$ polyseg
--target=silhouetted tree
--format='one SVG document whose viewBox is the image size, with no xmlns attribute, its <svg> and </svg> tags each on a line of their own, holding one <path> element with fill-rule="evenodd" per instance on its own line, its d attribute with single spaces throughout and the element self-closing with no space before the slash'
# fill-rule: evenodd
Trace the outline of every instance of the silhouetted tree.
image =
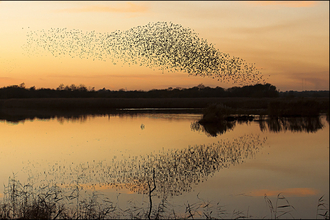
<svg viewBox="0 0 330 220">
<path fill-rule="evenodd" d="M 19 87 L 20 88 L 25 88 L 25 83 L 24 82 L 20 84 Z"/>
<path fill-rule="evenodd" d="M 56 90 L 64 90 L 65 89 L 64 84 L 60 84 Z"/>
</svg>

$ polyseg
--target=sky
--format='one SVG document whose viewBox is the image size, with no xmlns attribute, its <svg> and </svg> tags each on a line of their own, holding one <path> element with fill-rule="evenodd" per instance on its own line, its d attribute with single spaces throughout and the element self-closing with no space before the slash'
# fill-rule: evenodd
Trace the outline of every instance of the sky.
<svg viewBox="0 0 330 220">
<path fill-rule="evenodd" d="M 297 90 L 329 90 L 329 1 L 294 1 L 290 2 L 270 1 L 230 1 L 134 1 L 130 2 L 122 1 L 51 1 L 0 1 L 0 87 L 25 83 L 25 87 L 48 88 L 57 88 L 60 84 L 69 85 L 73 84 L 100 89 L 104 88 L 112 90 L 124 89 L 135 90 L 165 89 L 169 87 L 178 87 L 187 88 L 203 84 L 207 86 L 229 88 L 233 86 L 240 86 L 233 82 L 223 82 L 210 77 L 190 76 L 184 71 L 164 72 L 160 69 L 137 65 L 128 65 L 122 62 L 115 66 L 112 62 L 75 57 L 65 56 L 56 57 L 42 49 L 37 53 L 31 53 L 27 54 L 23 47 L 27 42 L 27 33 L 54 28 L 63 28 L 81 30 L 82 32 L 111 33 L 117 30 L 125 31 L 138 26 L 144 26 L 151 22 L 171 22 L 193 30 L 200 38 L 205 39 L 221 52 L 244 59 L 247 63 L 254 63 L 257 69 L 263 74 L 265 82 L 276 86 L 279 91 Z"/>
</svg>

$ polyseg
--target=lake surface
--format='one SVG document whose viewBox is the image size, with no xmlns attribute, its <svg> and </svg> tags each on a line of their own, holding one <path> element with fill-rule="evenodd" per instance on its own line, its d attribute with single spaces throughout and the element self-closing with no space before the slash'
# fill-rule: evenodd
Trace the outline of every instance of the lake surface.
<svg viewBox="0 0 330 220">
<path fill-rule="evenodd" d="M 152 198 L 152 212 L 162 209 L 162 216 L 169 218 L 184 217 L 204 218 L 208 215 L 217 218 L 236 218 L 240 216 L 259 218 L 275 218 L 267 202 L 271 201 L 274 208 L 288 203 L 292 206 L 276 209 L 277 216 L 286 211 L 291 212 L 283 218 L 316 218 L 318 199 L 323 195 L 323 199 L 329 202 L 329 124 L 324 115 L 317 119 L 301 118 L 239 122 L 234 121 L 213 126 L 204 127 L 196 123 L 203 115 L 197 114 L 185 114 L 143 113 L 131 114 L 92 116 L 73 118 L 34 119 L 14 123 L 4 120 L 0 121 L 0 199 L 5 199 L 4 186 L 8 184 L 9 178 L 18 180 L 23 184 L 31 184 L 36 192 L 41 192 L 45 186 L 55 185 L 60 188 L 62 193 L 70 194 L 82 200 L 96 192 L 100 203 L 105 206 L 111 203 L 121 214 L 116 217 L 128 218 L 135 216 L 146 217 L 140 213 L 148 213 Z M 288 200 L 280 199 L 276 202 L 279 193 Z M 77 200 L 66 199 L 73 204 Z"/>
</svg>

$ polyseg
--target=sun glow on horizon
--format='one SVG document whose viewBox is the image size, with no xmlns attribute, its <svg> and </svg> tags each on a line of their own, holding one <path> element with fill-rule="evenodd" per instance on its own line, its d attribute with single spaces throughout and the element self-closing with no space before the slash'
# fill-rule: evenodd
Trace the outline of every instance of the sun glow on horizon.
<svg viewBox="0 0 330 220">
<path fill-rule="evenodd" d="M 53 57 L 49 54 L 33 54 L 30 58 L 23 55 L 22 45 L 26 42 L 27 32 L 57 28 L 77 29 L 87 32 L 111 33 L 117 30 L 123 31 L 150 23 L 163 22 L 170 22 L 190 28 L 210 44 L 214 45 L 219 51 L 243 58 L 248 63 L 255 63 L 256 68 L 260 70 L 265 77 L 266 82 L 274 85 L 282 91 L 291 90 L 329 90 L 329 2 L 302 1 L 298 2 L 172 2 L 165 3 L 159 2 L 82 2 L 78 4 L 74 2 L 11 2 L 3 1 L 0 7 L 0 19 L 7 21 L 1 22 L 0 45 L 1 49 L 0 62 L 0 87 L 24 83 L 29 87 L 35 86 L 39 88 L 55 88 L 60 84 L 82 84 L 100 89 L 104 88 L 111 89 L 145 90 L 172 87 L 191 87 L 202 83 L 208 86 L 229 88 L 238 84 L 218 81 L 208 77 L 188 77 L 187 72 L 176 71 L 172 74 L 161 70 L 135 65 L 114 65 L 110 62 L 66 57 Z M 301 83 L 304 79 L 306 87 L 302 88 Z M 192 15 L 198 13 L 198 18 Z"/>
</svg>

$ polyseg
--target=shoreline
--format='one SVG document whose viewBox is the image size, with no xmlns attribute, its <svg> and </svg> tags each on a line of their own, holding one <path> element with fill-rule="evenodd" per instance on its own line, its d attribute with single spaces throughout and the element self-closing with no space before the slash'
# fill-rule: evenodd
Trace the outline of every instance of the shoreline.
<svg viewBox="0 0 330 220">
<path fill-rule="evenodd" d="M 211 98 L 206 98 L 42 98 L 0 99 L 0 109 L 13 108 L 36 109 L 55 109 L 70 110 L 70 108 L 79 108 L 92 109 L 99 108 L 112 109 L 135 108 L 204 108 L 213 103 L 219 104 L 220 103 L 232 108 L 255 109 L 268 109 L 268 104 L 272 101 L 278 101 L 282 102 L 302 100 L 309 101 L 319 101 L 322 105 L 326 104 L 329 105 L 329 97 L 317 97 L 289 98 L 285 97 L 263 98 L 237 97 L 217 97 Z"/>
<path fill-rule="evenodd" d="M 206 108 L 212 104 L 221 104 L 245 113 L 245 114 L 262 115 L 267 115 L 270 102 L 288 102 L 300 100 L 309 101 L 317 101 L 321 107 L 320 113 L 329 113 L 329 99 L 324 97 L 312 98 L 285 98 L 281 97 L 273 98 L 257 98 L 227 97 L 225 98 L 38 98 L 16 99 L 0 99 L 0 120 L 16 121 L 16 122 L 27 119 L 41 118 L 42 119 L 58 117 L 79 117 L 83 115 L 96 115 L 117 114 L 130 113 L 128 114 L 151 113 L 192 113 L 203 114 Z"/>
</svg>

